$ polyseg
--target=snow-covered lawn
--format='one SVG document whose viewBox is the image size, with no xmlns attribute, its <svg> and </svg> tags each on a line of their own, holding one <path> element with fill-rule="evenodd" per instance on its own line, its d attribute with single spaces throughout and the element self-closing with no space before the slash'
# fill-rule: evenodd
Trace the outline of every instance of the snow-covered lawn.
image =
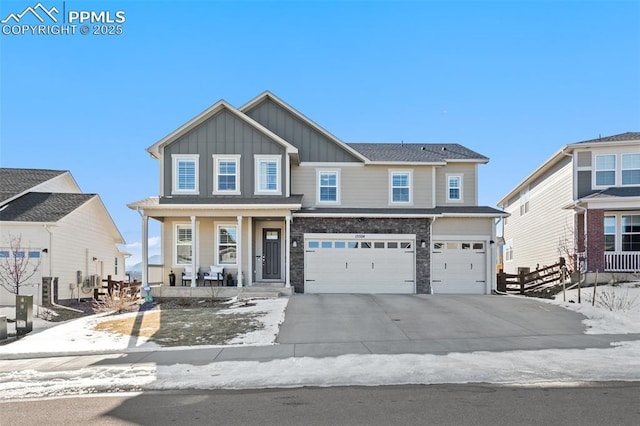
<svg viewBox="0 0 640 426">
<path fill-rule="evenodd" d="M 31 370 L 16 372 L 0 373 L 0 399 L 67 395 L 81 393 L 172 389 L 233 389 L 312 386 L 423 384 L 482 382 L 542 386 L 607 380 L 640 381 L 640 341 L 620 342 L 607 349 L 560 349 L 527 351 L 455 353 L 445 355 L 415 354 L 393 355 L 346 355 L 328 358 L 310 358 L 306 357 L 274 360 L 266 362 L 242 361 L 215 362 L 200 366 L 179 364 L 167 366 L 142 364 L 85 368 L 71 371 L 39 372 Z M 23 339 L 24 350 L 29 351 L 53 345 L 69 350 L 79 347 L 94 348 L 89 342 L 109 351 L 127 346 L 114 336 L 94 334 L 86 329 L 99 318 L 78 320 L 34 335 L 31 342 Z M 539 302 L 557 304 L 584 314 L 589 333 L 640 333 L 640 303 L 636 303 L 627 311 L 611 312 L 601 307 L 594 307 L 583 297 L 583 304 L 563 302 L 560 294 L 558 300 Z M 254 308 L 269 312 L 263 319 L 270 331 L 260 335 L 248 335 L 234 343 L 241 344 L 272 344 L 286 301 L 282 306 L 272 300 Z M 599 291 L 626 292 L 630 296 L 640 295 L 640 288 L 628 285 L 612 289 L 602 286 Z M 575 297 L 567 294 L 567 301 Z"/>
</svg>

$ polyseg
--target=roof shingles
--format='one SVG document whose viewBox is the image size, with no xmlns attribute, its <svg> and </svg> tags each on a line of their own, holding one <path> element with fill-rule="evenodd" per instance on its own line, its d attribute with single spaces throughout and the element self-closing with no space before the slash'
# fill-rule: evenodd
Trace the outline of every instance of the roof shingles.
<svg viewBox="0 0 640 426">
<path fill-rule="evenodd" d="M 414 143 L 349 143 L 348 146 L 357 151 L 372 161 L 424 162 L 425 163 L 443 163 L 447 161 L 455 160 L 488 161 L 488 158 L 461 145 L 456 144 Z"/>
<path fill-rule="evenodd" d="M 55 170 L 31 169 L 0 168 L 0 203 L 1 203 L 55 177 L 65 173 L 67 171 Z"/>
<path fill-rule="evenodd" d="M 0 221 L 31 222 L 56 222 L 69 214 L 97 195 L 93 194 L 61 193 L 50 193 L 30 192 L 9 203 L 0 210 Z"/>
</svg>

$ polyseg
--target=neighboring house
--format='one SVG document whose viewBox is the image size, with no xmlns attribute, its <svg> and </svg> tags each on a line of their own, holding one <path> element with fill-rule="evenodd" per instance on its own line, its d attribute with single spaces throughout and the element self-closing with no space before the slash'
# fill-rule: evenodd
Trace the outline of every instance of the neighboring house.
<svg viewBox="0 0 640 426">
<path fill-rule="evenodd" d="M 221 266 L 243 286 L 278 283 L 304 293 L 490 293 L 495 286 L 495 220 L 505 214 L 497 209 L 478 206 L 477 167 L 489 159 L 458 144 L 346 144 L 269 92 L 265 92 L 238 109 L 221 100 L 146 150 L 160 163 L 160 195 L 129 204 L 143 216 L 143 241 L 147 240 L 149 217 L 162 222 L 163 259 L 162 280 L 166 286 L 171 270 L 180 278 L 185 268 L 207 272 L 210 265 Z M 150 273 L 144 265 L 143 282 Z M 148 248 L 143 247 L 143 260 Z"/>
<path fill-rule="evenodd" d="M 559 257 L 565 257 L 573 268 L 581 267 L 583 271 L 620 273 L 640 271 L 640 132 L 630 132 L 566 145 L 538 168 L 497 203 L 510 215 L 504 222 L 504 272 L 516 273 L 518 267 L 534 268 L 556 263 Z"/>
<path fill-rule="evenodd" d="M 126 253 L 120 251 L 117 245 L 124 244 L 124 240 L 98 195 L 94 194 L 83 194 L 69 171 L 0 168 L 0 257 L 7 260 L 14 256 L 25 256 L 40 264 L 39 270 L 26 285 L 21 286 L 20 294 L 33 294 L 35 302 L 40 302 L 42 277 L 58 277 L 58 300 L 82 297 L 93 297 L 93 292 L 83 280 L 93 275 L 104 277 L 111 275 L 116 279 L 123 279 L 125 272 L 124 260 Z M 0 304 L 15 304 L 15 296 L 0 287 Z M 18 254 L 9 250 L 9 239 L 21 237 L 21 249 Z M 78 286 L 78 274 L 82 282 Z"/>
</svg>

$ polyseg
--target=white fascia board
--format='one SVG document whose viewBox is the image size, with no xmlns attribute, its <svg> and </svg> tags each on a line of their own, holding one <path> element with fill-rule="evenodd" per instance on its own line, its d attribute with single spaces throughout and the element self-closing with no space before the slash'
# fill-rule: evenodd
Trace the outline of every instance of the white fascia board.
<svg viewBox="0 0 640 426">
<path fill-rule="evenodd" d="M 244 121 L 266 136 L 283 146 L 288 154 L 298 154 L 298 149 L 251 118 L 239 111 L 224 100 L 220 100 L 204 111 L 163 138 L 148 148 L 147 151 L 156 158 L 160 158 L 160 148 L 165 146 L 182 136 L 219 112 L 224 109 L 230 112 L 240 119 Z"/>
<path fill-rule="evenodd" d="M 612 209 L 627 209 L 640 210 L 640 197 L 626 197 L 623 199 L 615 199 L 597 198 L 585 200 L 580 200 L 578 204 L 581 207 L 591 208 L 596 207 L 599 209 L 611 210 Z"/>
<path fill-rule="evenodd" d="M 448 163 L 470 163 L 487 164 L 489 161 L 489 159 L 446 159 L 447 164 Z"/>
<path fill-rule="evenodd" d="M 566 155 L 567 155 L 567 147 L 566 145 L 549 158 L 540 166 L 532 172 L 523 180 L 519 183 L 501 199 L 497 202 L 497 206 L 504 207 L 507 201 L 516 194 L 519 194 L 521 190 L 537 177 L 541 175 L 552 167 Z"/>
<path fill-rule="evenodd" d="M 7 226 L 5 227 L 16 226 L 36 226 L 40 227 L 45 226 L 58 226 L 58 222 L 37 222 L 17 221 L 0 221 L 0 226 L 2 227 Z"/>
<path fill-rule="evenodd" d="M 175 210 L 280 210 L 278 209 L 292 210 L 301 209 L 301 204 L 158 204 L 156 205 L 139 206 L 141 210 L 168 210 L 166 211 Z"/>
<path fill-rule="evenodd" d="M 357 158 L 366 163 L 369 161 L 367 157 L 350 147 L 345 143 L 322 127 L 292 107 L 269 91 L 265 91 L 246 103 L 237 110 L 242 113 L 243 113 L 264 100 L 264 99 L 269 98 L 277 104 L 313 128 L 326 137 Z"/>
<path fill-rule="evenodd" d="M 300 162 L 299 165 L 301 167 L 364 167 L 364 163 L 356 162 Z"/>
<path fill-rule="evenodd" d="M 437 217 L 448 218 L 446 217 L 453 218 L 499 218 L 508 217 L 512 214 L 505 212 L 501 213 L 443 213 Z"/>
<path fill-rule="evenodd" d="M 567 145 L 567 148 L 576 150 L 581 149 L 591 149 L 601 147 L 621 146 L 630 145 L 637 145 L 640 141 L 640 140 L 629 140 L 625 141 L 613 141 L 603 142 L 579 143 L 571 144 Z"/>
</svg>

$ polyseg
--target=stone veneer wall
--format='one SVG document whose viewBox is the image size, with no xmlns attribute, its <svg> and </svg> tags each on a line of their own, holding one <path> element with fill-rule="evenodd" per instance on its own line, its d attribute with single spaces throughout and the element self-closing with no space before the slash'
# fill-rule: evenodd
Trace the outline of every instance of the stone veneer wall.
<svg viewBox="0 0 640 426">
<path fill-rule="evenodd" d="M 304 252 L 305 248 L 304 233 L 337 233 L 360 234 L 416 234 L 416 290 L 418 294 L 430 294 L 430 232 L 431 220 L 424 218 L 352 218 L 294 217 L 291 224 L 291 238 L 298 242 L 297 247 L 291 247 L 290 255 L 291 261 L 290 282 L 297 293 L 304 293 Z M 426 243 L 426 247 L 422 248 L 420 243 L 423 239 Z"/>
</svg>

